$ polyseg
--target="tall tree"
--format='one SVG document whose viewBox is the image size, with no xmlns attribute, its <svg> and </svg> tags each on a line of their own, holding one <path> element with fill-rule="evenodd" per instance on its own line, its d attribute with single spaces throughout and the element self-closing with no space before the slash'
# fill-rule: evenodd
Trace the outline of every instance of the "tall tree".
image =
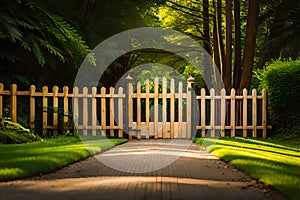
<svg viewBox="0 0 300 200">
<path fill-rule="evenodd" d="M 247 19 L 246 32 L 244 50 L 243 63 L 242 74 L 240 83 L 239 88 L 240 92 L 243 88 L 245 88 L 249 89 L 251 85 L 252 75 L 253 66 L 256 43 L 256 39 L 258 23 L 259 14 L 260 6 L 260 1 L 258 0 L 249 0 L 248 5 L 248 14 Z"/>
</svg>

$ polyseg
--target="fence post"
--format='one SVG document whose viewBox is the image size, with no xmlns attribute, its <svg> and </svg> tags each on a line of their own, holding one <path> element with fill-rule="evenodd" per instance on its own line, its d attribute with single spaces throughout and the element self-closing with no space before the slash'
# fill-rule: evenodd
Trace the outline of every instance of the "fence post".
<svg viewBox="0 0 300 200">
<path fill-rule="evenodd" d="M 35 127 L 34 123 L 35 119 L 35 98 L 34 96 L 36 88 L 34 85 L 31 85 L 30 88 L 30 129 L 33 133 L 33 131 Z"/>
<path fill-rule="evenodd" d="M 188 81 L 187 92 L 187 139 L 190 139 L 192 136 L 192 130 L 194 129 L 193 116 L 194 118 L 193 112 L 194 108 L 193 107 L 193 96 L 192 94 L 193 90 L 193 86 L 195 79 L 191 76 L 190 76 L 187 81 Z"/>
<path fill-rule="evenodd" d="M 11 86 L 11 90 L 10 105 L 10 113 L 11 121 L 16 123 L 17 121 L 17 86 L 16 84 L 12 84 Z"/>
<path fill-rule="evenodd" d="M 262 121 L 263 131 L 262 138 L 266 138 L 267 134 L 267 93 L 266 89 L 263 89 L 262 92 Z"/>
<path fill-rule="evenodd" d="M 127 129 L 126 131 L 129 136 L 130 141 L 132 138 L 131 132 L 130 131 L 130 127 L 132 127 L 133 108 L 132 102 L 132 98 L 131 96 L 133 92 L 132 80 L 133 80 L 129 73 L 129 75 L 126 77 L 127 87 L 127 104 L 126 109 L 127 107 L 127 112 L 126 129 Z"/>
<path fill-rule="evenodd" d="M 3 107 L 3 99 L 2 95 L 4 87 L 4 84 L 2 83 L 0 83 L 0 120 L 3 116 L 3 111 L 2 113 Z"/>
</svg>

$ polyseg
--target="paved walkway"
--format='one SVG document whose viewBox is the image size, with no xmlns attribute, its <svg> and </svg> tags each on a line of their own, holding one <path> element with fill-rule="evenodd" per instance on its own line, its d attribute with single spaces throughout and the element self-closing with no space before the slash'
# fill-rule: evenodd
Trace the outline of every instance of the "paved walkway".
<svg viewBox="0 0 300 200">
<path fill-rule="evenodd" d="M 122 145 L 113 148 L 105 152 L 89 158 L 81 162 L 75 163 L 53 173 L 43 175 L 29 179 L 0 183 L 0 200 L 17 200 L 30 198 L 31 200 L 40 199 L 52 199 L 56 200 L 65 199 L 85 199 L 89 200 L 96 199 L 142 199 L 172 199 L 177 200 L 186 199 L 190 200 L 197 199 L 260 199 L 285 199 L 282 195 L 260 183 L 258 183 L 240 171 L 211 155 L 196 145 L 188 141 L 154 140 L 143 140 L 139 141 L 132 141 Z"/>
</svg>

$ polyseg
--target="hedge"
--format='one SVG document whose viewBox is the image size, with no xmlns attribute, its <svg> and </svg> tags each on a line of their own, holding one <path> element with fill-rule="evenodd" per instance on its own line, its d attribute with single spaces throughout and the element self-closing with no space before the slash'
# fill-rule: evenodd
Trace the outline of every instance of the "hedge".
<svg viewBox="0 0 300 200">
<path fill-rule="evenodd" d="M 268 99 L 269 117 L 271 122 L 274 127 L 279 128 L 289 128 L 294 127 L 300 125 L 300 59 L 295 60 L 288 60 L 284 61 L 280 60 L 274 61 L 265 67 L 265 69 L 260 71 L 259 76 L 260 81 L 261 79 L 260 86 L 262 88 L 266 88 L 268 92 Z"/>
</svg>

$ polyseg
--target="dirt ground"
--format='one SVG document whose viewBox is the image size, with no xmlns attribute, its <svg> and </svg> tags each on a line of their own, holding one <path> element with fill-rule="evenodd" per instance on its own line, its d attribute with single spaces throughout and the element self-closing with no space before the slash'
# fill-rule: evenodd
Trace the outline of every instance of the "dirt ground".
<svg viewBox="0 0 300 200">
<path fill-rule="evenodd" d="M 230 165 L 220 160 L 194 144 L 187 142 L 189 141 L 173 142 L 165 140 L 144 140 L 140 141 L 132 141 L 91 157 L 87 159 L 67 166 L 62 169 L 49 174 L 45 174 L 27 179 L 0 183 L 0 200 L 40 199 L 53 199 L 57 200 L 64 199 L 171 199 L 177 200 L 184 199 L 243 199 L 285 199 L 285 197 L 277 191 L 251 178 L 241 171 Z"/>
</svg>

